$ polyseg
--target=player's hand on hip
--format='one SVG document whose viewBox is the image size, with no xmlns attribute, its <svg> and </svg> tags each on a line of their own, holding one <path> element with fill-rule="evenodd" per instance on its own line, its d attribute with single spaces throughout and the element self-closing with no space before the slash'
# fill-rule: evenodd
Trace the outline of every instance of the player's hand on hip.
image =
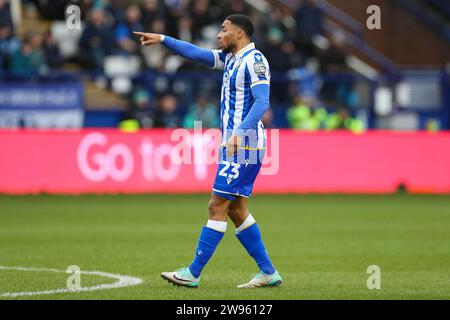
<svg viewBox="0 0 450 320">
<path fill-rule="evenodd" d="M 141 45 L 144 46 L 148 46 L 156 44 L 161 43 L 163 39 L 163 36 L 160 34 L 150 33 L 138 32 L 134 31 L 133 33 L 138 36 L 142 36 L 140 38 Z"/>
<path fill-rule="evenodd" d="M 227 157 L 233 156 L 236 155 L 237 152 L 241 145 L 243 138 L 243 137 L 235 135 L 232 135 L 228 141 L 226 147 L 226 151 Z"/>
</svg>

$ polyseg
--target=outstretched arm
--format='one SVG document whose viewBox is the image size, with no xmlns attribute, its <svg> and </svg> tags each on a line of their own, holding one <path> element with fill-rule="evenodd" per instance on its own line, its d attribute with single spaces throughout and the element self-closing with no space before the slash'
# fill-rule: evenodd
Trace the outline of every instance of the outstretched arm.
<svg viewBox="0 0 450 320">
<path fill-rule="evenodd" d="M 212 50 L 204 49 L 194 45 L 188 42 L 182 41 L 165 35 L 150 33 L 136 32 L 132 32 L 137 35 L 141 36 L 140 41 L 143 46 L 148 46 L 160 43 L 177 54 L 187 59 L 207 65 L 209 67 L 213 68 L 215 64 L 214 54 Z"/>
</svg>

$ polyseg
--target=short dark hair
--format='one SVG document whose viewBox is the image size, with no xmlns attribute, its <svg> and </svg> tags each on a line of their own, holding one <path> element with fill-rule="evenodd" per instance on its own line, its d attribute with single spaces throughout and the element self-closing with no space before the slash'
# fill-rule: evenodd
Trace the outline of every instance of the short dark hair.
<svg viewBox="0 0 450 320">
<path fill-rule="evenodd" d="M 228 20 L 233 24 L 241 28 L 246 34 L 249 38 L 253 35 L 254 30 L 254 26 L 252 21 L 251 20 L 247 15 L 241 14 L 233 14 L 228 16 L 225 20 Z"/>
</svg>

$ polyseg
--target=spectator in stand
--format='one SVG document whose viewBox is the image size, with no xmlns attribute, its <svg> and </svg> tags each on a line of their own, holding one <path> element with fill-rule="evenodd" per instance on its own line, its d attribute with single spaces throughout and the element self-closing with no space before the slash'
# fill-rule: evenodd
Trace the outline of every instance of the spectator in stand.
<svg viewBox="0 0 450 320">
<path fill-rule="evenodd" d="M 107 20 L 104 9 L 97 8 L 90 11 L 88 15 L 88 21 L 80 39 L 81 58 L 85 67 L 100 69 L 103 67 L 103 61 L 106 56 L 112 53 L 113 49 L 113 41 L 112 30 L 110 24 Z"/>
<path fill-rule="evenodd" d="M 319 130 L 324 126 L 324 122 L 326 118 L 327 114 L 326 109 L 317 106 L 317 101 L 312 97 L 306 96 L 302 97 L 298 96 L 294 100 L 294 105 L 289 108 L 287 112 L 287 117 L 290 127 L 294 129 L 313 131 Z"/>
<path fill-rule="evenodd" d="M 210 9 L 209 0 L 197 0 L 192 2 L 191 1 L 191 6 L 192 28 L 192 32 L 194 39 L 194 41 L 198 40 L 202 40 L 202 32 L 203 28 L 216 22 L 213 14 Z"/>
<path fill-rule="evenodd" d="M 330 40 L 330 45 L 325 49 L 320 50 L 316 53 L 319 59 L 321 73 L 342 73 L 350 71 L 350 70 L 347 64 L 347 56 L 344 50 L 345 42 L 345 34 L 336 31 L 332 36 Z"/>
<path fill-rule="evenodd" d="M 33 2 L 35 3 L 38 8 L 41 15 L 47 20 L 61 20 L 65 19 L 65 10 L 68 4 L 68 0 L 56 0 L 46 1 L 34 0 Z"/>
<path fill-rule="evenodd" d="M 164 19 L 164 4 L 162 1 L 158 0 L 144 0 L 142 5 L 141 6 L 141 23 L 144 27 L 146 29 L 150 27 L 151 23 L 155 20 L 160 19 Z"/>
<path fill-rule="evenodd" d="M 360 119 L 356 117 L 352 117 L 349 112 L 348 108 L 344 107 L 345 106 L 341 106 L 337 108 L 337 112 L 329 114 L 326 118 L 325 122 L 325 126 L 327 130 L 349 130 L 355 133 L 359 133 L 364 131 L 365 127 L 364 123 Z"/>
<path fill-rule="evenodd" d="M 219 20 L 223 20 L 224 19 L 228 16 L 235 13 L 240 13 L 247 14 L 251 12 L 250 6 L 243 0 L 232 0 L 230 1 L 219 1 L 222 5 L 221 4 L 222 10 L 221 11 L 222 13 Z"/>
<path fill-rule="evenodd" d="M 266 35 L 270 32 L 271 29 L 277 29 L 281 31 L 283 35 L 283 39 L 287 30 L 286 29 L 283 23 L 284 14 L 280 8 L 276 6 L 271 6 L 269 12 L 263 16 L 260 26 Z"/>
<path fill-rule="evenodd" d="M 190 42 L 192 42 L 194 38 L 193 36 L 192 27 L 193 23 L 191 18 L 187 15 L 183 15 L 178 21 L 178 34 L 177 38 L 183 41 Z"/>
<path fill-rule="evenodd" d="M 290 33 L 292 33 L 292 29 L 287 26 L 289 26 L 288 19 L 286 19 L 286 14 L 282 11 L 280 7 L 275 6 L 271 6 L 269 14 L 264 15 L 261 19 L 259 28 L 263 33 L 263 37 L 258 40 L 263 44 L 264 52 L 272 56 L 269 59 L 271 65 L 271 69 L 278 70 L 286 70 L 298 65 L 301 61 L 301 56 L 296 52 L 295 43 L 291 38 Z"/>
<path fill-rule="evenodd" d="M 316 35 L 320 34 L 323 28 L 323 14 L 321 8 L 318 7 L 318 0 L 302 0 L 298 8 L 295 15 L 296 25 L 296 42 L 298 50 L 301 52 L 305 60 L 314 55 L 314 47 L 313 40 Z"/>
<path fill-rule="evenodd" d="M 12 27 L 9 25 L 2 25 L 3 22 L 0 22 L 0 69 L 7 69 L 9 65 L 10 58 L 17 52 L 20 50 L 21 46 L 20 41 L 14 37 Z"/>
<path fill-rule="evenodd" d="M 25 76 L 32 75 L 37 73 L 41 73 L 46 67 L 44 57 L 40 48 L 42 43 L 42 38 L 39 38 L 39 36 L 32 35 L 25 39 L 25 40 L 20 51 L 12 56 L 11 61 L 11 71 L 16 74 Z"/>
<path fill-rule="evenodd" d="M 167 34 L 172 36 L 176 35 L 178 31 L 177 28 L 178 24 L 177 23 L 181 16 L 187 12 L 189 12 L 189 1 L 179 0 L 165 0 L 166 13 L 165 18 L 166 26 L 167 30 Z"/>
<path fill-rule="evenodd" d="M 141 15 L 140 8 L 136 5 L 131 5 L 126 9 L 125 20 L 117 25 L 115 35 L 117 44 L 119 48 L 120 52 L 126 54 L 139 55 L 140 51 L 140 46 L 139 37 L 133 36 L 133 31 L 139 31 L 144 33 L 145 29 L 141 23 Z"/>
<path fill-rule="evenodd" d="M 119 22 L 123 21 L 124 19 L 124 14 L 126 6 L 126 0 L 104 0 L 102 1 L 102 5 L 98 5 L 97 8 L 104 8 L 106 14 L 111 16 L 113 22 L 112 27 L 115 28 Z"/>
<path fill-rule="evenodd" d="M 208 98 L 204 95 L 200 95 L 197 99 L 196 103 L 193 104 L 184 119 L 183 126 L 186 128 L 194 128 L 194 121 L 202 121 L 202 128 L 215 128 L 219 127 L 219 121 L 217 108 L 212 102 L 208 101 Z"/>
<path fill-rule="evenodd" d="M 181 125 L 181 121 L 179 117 L 176 112 L 177 106 L 177 100 L 175 96 L 171 94 L 167 94 L 162 97 L 159 103 L 159 107 L 156 111 L 155 116 L 155 127 L 170 128 L 176 128 Z"/>
<path fill-rule="evenodd" d="M 327 49 L 319 50 L 318 55 L 320 66 L 320 73 L 323 74 L 337 74 L 335 75 L 350 73 L 351 71 L 347 63 L 347 56 L 344 51 L 344 34 L 335 31 L 331 38 L 330 45 Z M 354 108 L 358 102 L 358 96 L 353 87 L 353 81 L 350 79 L 345 79 L 345 81 L 341 80 L 327 81 L 324 82 L 321 88 L 320 93 L 322 100 L 328 105 L 344 105 L 351 108 Z"/>
<path fill-rule="evenodd" d="M 256 44 L 258 44 L 258 46 L 261 50 L 261 51 L 266 53 L 267 51 L 265 48 L 265 43 L 266 39 L 265 38 L 267 30 L 262 27 L 263 21 L 265 21 L 265 16 L 261 15 L 258 11 L 254 10 L 253 12 L 252 10 L 250 17 L 254 24 L 255 28 L 254 27 L 254 32 L 252 36 L 252 41 Z"/>
<path fill-rule="evenodd" d="M 267 43 L 265 47 L 266 57 L 270 62 L 270 66 L 272 70 L 285 70 L 291 68 L 290 56 L 294 54 L 295 48 L 287 42 L 283 42 L 284 37 L 283 33 L 280 29 L 276 27 L 272 27 L 268 32 L 267 37 Z"/>
<path fill-rule="evenodd" d="M 98 0 L 79 0 L 77 4 L 77 5 L 80 9 L 81 13 L 81 18 L 82 20 L 86 20 L 88 13 L 91 9 L 98 6 L 98 5 L 103 6 L 102 1 Z"/>
<path fill-rule="evenodd" d="M 138 127 L 144 129 L 153 128 L 155 124 L 154 114 L 154 110 L 153 106 L 151 102 L 151 97 L 147 90 L 141 88 L 137 88 L 131 93 L 130 104 L 130 109 L 124 120 L 134 120 L 138 122 Z"/>
<path fill-rule="evenodd" d="M 37 32 L 31 31 L 33 32 L 29 32 L 27 36 L 29 37 L 32 50 L 35 54 L 37 56 L 35 57 L 40 56 L 42 60 L 42 65 L 41 63 L 39 67 L 38 70 L 39 73 L 46 73 L 48 70 L 48 65 L 45 54 L 44 50 L 43 33 L 39 32 Z"/>
<path fill-rule="evenodd" d="M 290 128 L 295 129 L 306 129 L 307 127 L 306 123 L 309 119 L 310 115 L 310 110 L 309 106 L 305 105 L 302 100 L 301 97 L 297 97 L 294 99 L 294 103 L 287 111 L 287 118 Z"/>
<path fill-rule="evenodd" d="M 55 41 L 55 40 L 52 36 L 51 32 L 47 32 L 44 34 L 43 49 L 44 56 L 49 68 L 59 68 L 62 64 L 63 60 L 58 46 Z"/>
<path fill-rule="evenodd" d="M 0 0 L 0 22 L 2 26 L 8 26 L 12 28 L 14 27 L 11 15 L 9 4 L 7 0 Z"/>
<path fill-rule="evenodd" d="M 165 57 L 167 53 L 163 46 L 156 46 L 152 47 L 145 47 L 141 49 L 141 50 L 146 67 L 164 72 L 165 61 Z M 162 34 L 166 34 L 166 28 L 165 23 L 163 19 L 156 19 L 151 23 L 150 30 L 155 33 Z"/>
<path fill-rule="evenodd" d="M 270 67 L 274 75 L 278 73 L 284 74 L 286 70 L 293 67 L 296 55 L 295 50 L 295 46 L 292 41 L 285 40 L 282 31 L 277 27 L 273 27 L 268 31 L 267 38 L 268 40 L 265 49 L 266 57 L 270 63 Z M 289 103 L 289 96 L 286 92 L 286 82 L 272 81 L 271 90 L 272 97 L 279 101 Z"/>
</svg>

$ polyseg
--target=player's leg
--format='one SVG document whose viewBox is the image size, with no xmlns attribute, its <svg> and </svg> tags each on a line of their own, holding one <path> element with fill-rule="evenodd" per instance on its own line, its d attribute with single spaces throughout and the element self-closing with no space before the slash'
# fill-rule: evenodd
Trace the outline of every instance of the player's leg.
<svg viewBox="0 0 450 320">
<path fill-rule="evenodd" d="M 247 199 L 244 197 L 236 197 L 236 199 L 230 204 L 228 214 L 230 218 L 233 222 L 236 228 L 236 236 L 247 251 L 253 258 L 259 267 L 260 271 L 251 281 L 245 284 L 238 286 L 240 288 L 251 288 L 258 287 L 279 286 L 283 280 L 273 266 L 263 242 L 260 230 L 255 220 L 248 210 L 247 205 Z"/>
<path fill-rule="evenodd" d="M 199 277 L 203 269 L 213 254 L 217 246 L 223 237 L 226 230 L 227 225 L 228 209 L 231 201 L 213 193 L 209 202 L 208 208 L 209 214 L 209 218 L 206 225 L 202 229 L 196 250 L 194 259 L 189 267 L 190 271 L 195 277 Z"/>
<path fill-rule="evenodd" d="M 200 280 L 200 274 L 207 263 L 210 259 L 223 236 L 226 230 L 227 222 L 227 215 L 229 206 L 233 197 L 230 200 L 213 193 L 209 202 L 208 210 L 209 212 L 209 218 L 207 224 L 202 229 L 195 253 L 194 259 L 189 267 L 182 268 L 174 272 L 164 272 L 160 275 L 170 282 L 177 285 L 189 287 L 198 287 Z"/>
<path fill-rule="evenodd" d="M 237 229 L 241 226 L 250 214 L 247 208 L 247 198 L 243 197 L 236 197 L 236 199 L 230 203 L 229 209 L 228 211 L 228 215 Z"/>
</svg>

